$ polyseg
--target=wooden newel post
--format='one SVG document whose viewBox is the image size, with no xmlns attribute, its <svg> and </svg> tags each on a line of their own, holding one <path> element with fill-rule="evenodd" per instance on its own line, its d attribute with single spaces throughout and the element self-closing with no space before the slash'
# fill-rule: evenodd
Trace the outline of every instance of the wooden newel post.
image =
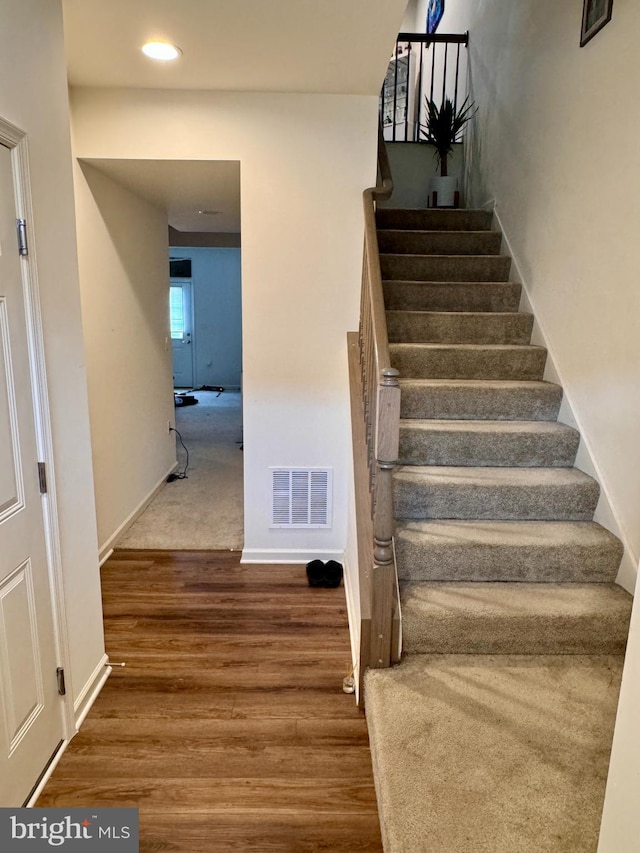
<svg viewBox="0 0 640 853">
<path fill-rule="evenodd" d="M 382 462 L 378 459 L 376 467 L 376 490 L 375 501 L 376 509 L 374 521 L 374 565 L 387 566 L 393 564 L 393 551 L 392 544 L 394 528 L 393 519 L 393 483 L 392 476 L 395 463 L 391 462 Z"/>
<path fill-rule="evenodd" d="M 375 506 L 373 523 L 374 543 L 374 562 L 372 574 L 372 622 L 370 666 L 376 668 L 389 667 L 392 654 L 392 629 L 395 595 L 396 573 L 393 550 L 394 517 L 393 508 L 393 470 L 397 461 L 399 444 L 400 391 L 398 370 L 391 368 L 381 370 L 381 378 L 378 390 L 377 424 L 375 450 L 376 465 L 375 488 Z"/>
</svg>

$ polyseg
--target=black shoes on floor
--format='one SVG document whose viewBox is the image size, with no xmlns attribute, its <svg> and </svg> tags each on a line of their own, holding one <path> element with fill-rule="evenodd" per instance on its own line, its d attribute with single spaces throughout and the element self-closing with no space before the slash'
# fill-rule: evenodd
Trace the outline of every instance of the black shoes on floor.
<svg viewBox="0 0 640 853">
<path fill-rule="evenodd" d="M 312 587 L 338 588 L 343 576 L 343 566 L 334 560 L 330 560 L 325 563 L 316 559 L 307 564 L 306 569 L 309 585 Z"/>
</svg>

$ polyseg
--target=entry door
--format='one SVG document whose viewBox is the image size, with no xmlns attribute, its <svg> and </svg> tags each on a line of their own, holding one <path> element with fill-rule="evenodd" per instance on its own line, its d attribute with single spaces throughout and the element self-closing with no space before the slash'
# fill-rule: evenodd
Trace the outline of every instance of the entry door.
<svg viewBox="0 0 640 853">
<path fill-rule="evenodd" d="M 190 280 L 182 279 L 170 279 L 170 324 L 172 344 L 174 388 L 191 388 L 193 384 L 193 357 L 192 302 L 192 284 Z"/>
<path fill-rule="evenodd" d="M 9 149 L 0 144 L 0 806 L 20 806 L 25 801 L 63 737 L 63 701 L 57 692 L 54 624 L 46 554 L 42 505 L 39 484 L 34 414 L 21 269 L 16 237 L 16 214 L 11 154 Z"/>
</svg>

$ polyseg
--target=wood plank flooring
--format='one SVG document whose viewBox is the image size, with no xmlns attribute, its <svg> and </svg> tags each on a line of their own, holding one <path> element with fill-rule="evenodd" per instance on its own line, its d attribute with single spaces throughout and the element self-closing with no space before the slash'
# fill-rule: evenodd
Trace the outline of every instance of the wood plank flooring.
<svg viewBox="0 0 640 853">
<path fill-rule="evenodd" d="M 240 566 L 238 552 L 117 551 L 102 568 L 106 647 L 112 661 L 126 661 L 126 668 L 115 670 L 39 800 L 37 806 L 136 806 L 140 808 L 141 851 L 188 851 L 192 853 L 292 851 L 382 851 L 365 718 L 341 687 L 351 662 L 344 590 L 309 589 L 303 566 Z"/>
</svg>

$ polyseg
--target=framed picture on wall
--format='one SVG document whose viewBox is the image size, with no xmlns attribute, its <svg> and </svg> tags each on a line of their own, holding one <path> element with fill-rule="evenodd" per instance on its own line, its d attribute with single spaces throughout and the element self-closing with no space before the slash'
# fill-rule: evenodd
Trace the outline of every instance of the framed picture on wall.
<svg viewBox="0 0 640 853">
<path fill-rule="evenodd" d="M 426 28 L 427 34 L 434 34 L 444 13 L 444 0 L 429 0 L 427 15 Z"/>
<path fill-rule="evenodd" d="M 584 0 L 582 22 L 580 46 L 584 46 L 594 35 L 611 20 L 613 0 Z"/>
</svg>

